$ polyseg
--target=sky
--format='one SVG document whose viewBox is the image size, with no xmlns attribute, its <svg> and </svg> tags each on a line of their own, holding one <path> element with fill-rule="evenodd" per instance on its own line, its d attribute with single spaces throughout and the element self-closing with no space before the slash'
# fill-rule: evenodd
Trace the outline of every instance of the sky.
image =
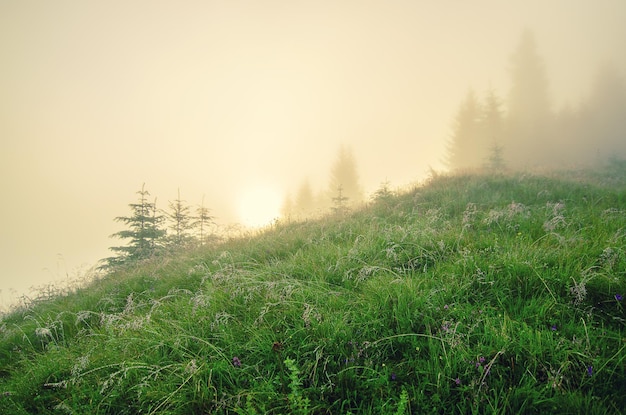
<svg viewBox="0 0 626 415">
<path fill-rule="evenodd" d="M 0 305 L 40 285 L 72 278 L 111 253 L 107 248 L 123 243 L 108 236 L 122 229 L 113 219 L 127 214 L 143 183 L 163 209 L 180 194 L 192 206 L 204 201 L 220 224 L 261 225 L 275 218 L 287 192 L 294 192 L 306 178 L 318 190 L 327 187 L 330 169 L 342 144 L 352 148 L 363 188 L 370 194 L 385 180 L 398 187 L 424 178 L 430 168 L 441 170 L 452 119 L 469 87 L 482 94 L 491 88 L 504 97 L 510 85 L 508 62 L 525 29 L 533 31 L 546 67 L 554 108 L 577 105 L 588 93 L 598 67 L 609 60 L 626 69 L 626 3 L 622 0 L 423 0 L 212 1 L 113 0 L 99 3 L 79 0 L 0 0 Z"/>
</svg>

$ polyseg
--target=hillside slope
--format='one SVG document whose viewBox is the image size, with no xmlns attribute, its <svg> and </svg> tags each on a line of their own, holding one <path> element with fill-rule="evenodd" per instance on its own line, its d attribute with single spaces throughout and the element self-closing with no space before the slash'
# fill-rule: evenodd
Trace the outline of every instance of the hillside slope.
<svg viewBox="0 0 626 415">
<path fill-rule="evenodd" d="M 76 414 L 341 413 L 618 413 L 626 406 L 626 346 L 624 300 L 626 286 L 626 168 L 618 163 L 603 171 L 550 176 L 518 175 L 495 177 L 475 175 L 440 177 L 407 193 L 379 201 L 353 214 L 300 223 L 280 224 L 253 237 L 151 261 L 112 274 L 75 293 L 18 310 L 0 320 L 0 414 Z"/>
</svg>

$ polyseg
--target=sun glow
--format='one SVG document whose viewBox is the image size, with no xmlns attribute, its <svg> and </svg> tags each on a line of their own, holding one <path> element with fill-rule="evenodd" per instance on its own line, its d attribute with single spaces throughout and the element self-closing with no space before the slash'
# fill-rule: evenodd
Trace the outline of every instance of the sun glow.
<svg viewBox="0 0 626 415">
<path fill-rule="evenodd" d="M 273 187 L 269 185 L 257 185 L 259 186 L 250 187 L 241 192 L 238 202 L 238 214 L 241 221 L 244 225 L 252 227 L 261 227 L 269 224 L 280 216 L 280 209 L 282 201 L 280 193 Z"/>
</svg>

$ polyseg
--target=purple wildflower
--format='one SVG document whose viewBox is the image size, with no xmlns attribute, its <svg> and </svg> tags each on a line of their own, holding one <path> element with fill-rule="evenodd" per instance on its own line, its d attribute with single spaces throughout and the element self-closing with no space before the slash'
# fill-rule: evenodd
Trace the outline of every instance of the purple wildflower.
<svg viewBox="0 0 626 415">
<path fill-rule="evenodd" d="M 232 363 L 234 367 L 241 367 L 241 363 L 240 359 L 236 356 L 232 358 Z"/>
<path fill-rule="evenodd" d="M 460 378 L 457 377 L 454 381 L 456 385 L 460 385 L 461 383 L 461 382 Z"/>
<path fill-rule="evenodd" d="M 557 331 L 557 327 L 556 324 L 555 324 L 551 326 L 551 330 L 553 331 Z"/>
<path fill-rule="evenodd" d="M 589 365 L 591 366 L 588 366 L 587 371 L 588 376 L 592 376 L 593 372 L 593 366 Z"/>
<path fill-rule="evenodd" d="M 615 294 L 615 296 L 614 296 L 617 301 L 621 301 L 623 300 L 623 296 L 620 294 Z"/>
<path fill-rule="evenodd" d="M 397 374 L 393 373 L 391 375 L 391 380 L 394 381 L 396 380 L 396 375 Z"/>
</svg>

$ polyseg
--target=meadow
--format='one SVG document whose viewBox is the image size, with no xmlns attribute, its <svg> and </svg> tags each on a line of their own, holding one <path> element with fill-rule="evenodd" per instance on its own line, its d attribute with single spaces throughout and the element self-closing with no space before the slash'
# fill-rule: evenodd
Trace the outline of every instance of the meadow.
<svg viewBox="0 0 626 415">
<path fill-rule="evenodd" d="M 187 250 L 120 268 L 78 289 L 21 306 L 0 319 L 0 413 L 7 414 L 444 414 L 621 413 L 626 405 L 626 312 L 626 164 L 615 161 L 600 170 L 490 175 L 481 173 L 434 176 L 428 182 L 394 195 L 385 194 L 366 206 L 347 213 L 300 221 L 281 221 L 261 231 L 209 247 Z"/>
</svg>

